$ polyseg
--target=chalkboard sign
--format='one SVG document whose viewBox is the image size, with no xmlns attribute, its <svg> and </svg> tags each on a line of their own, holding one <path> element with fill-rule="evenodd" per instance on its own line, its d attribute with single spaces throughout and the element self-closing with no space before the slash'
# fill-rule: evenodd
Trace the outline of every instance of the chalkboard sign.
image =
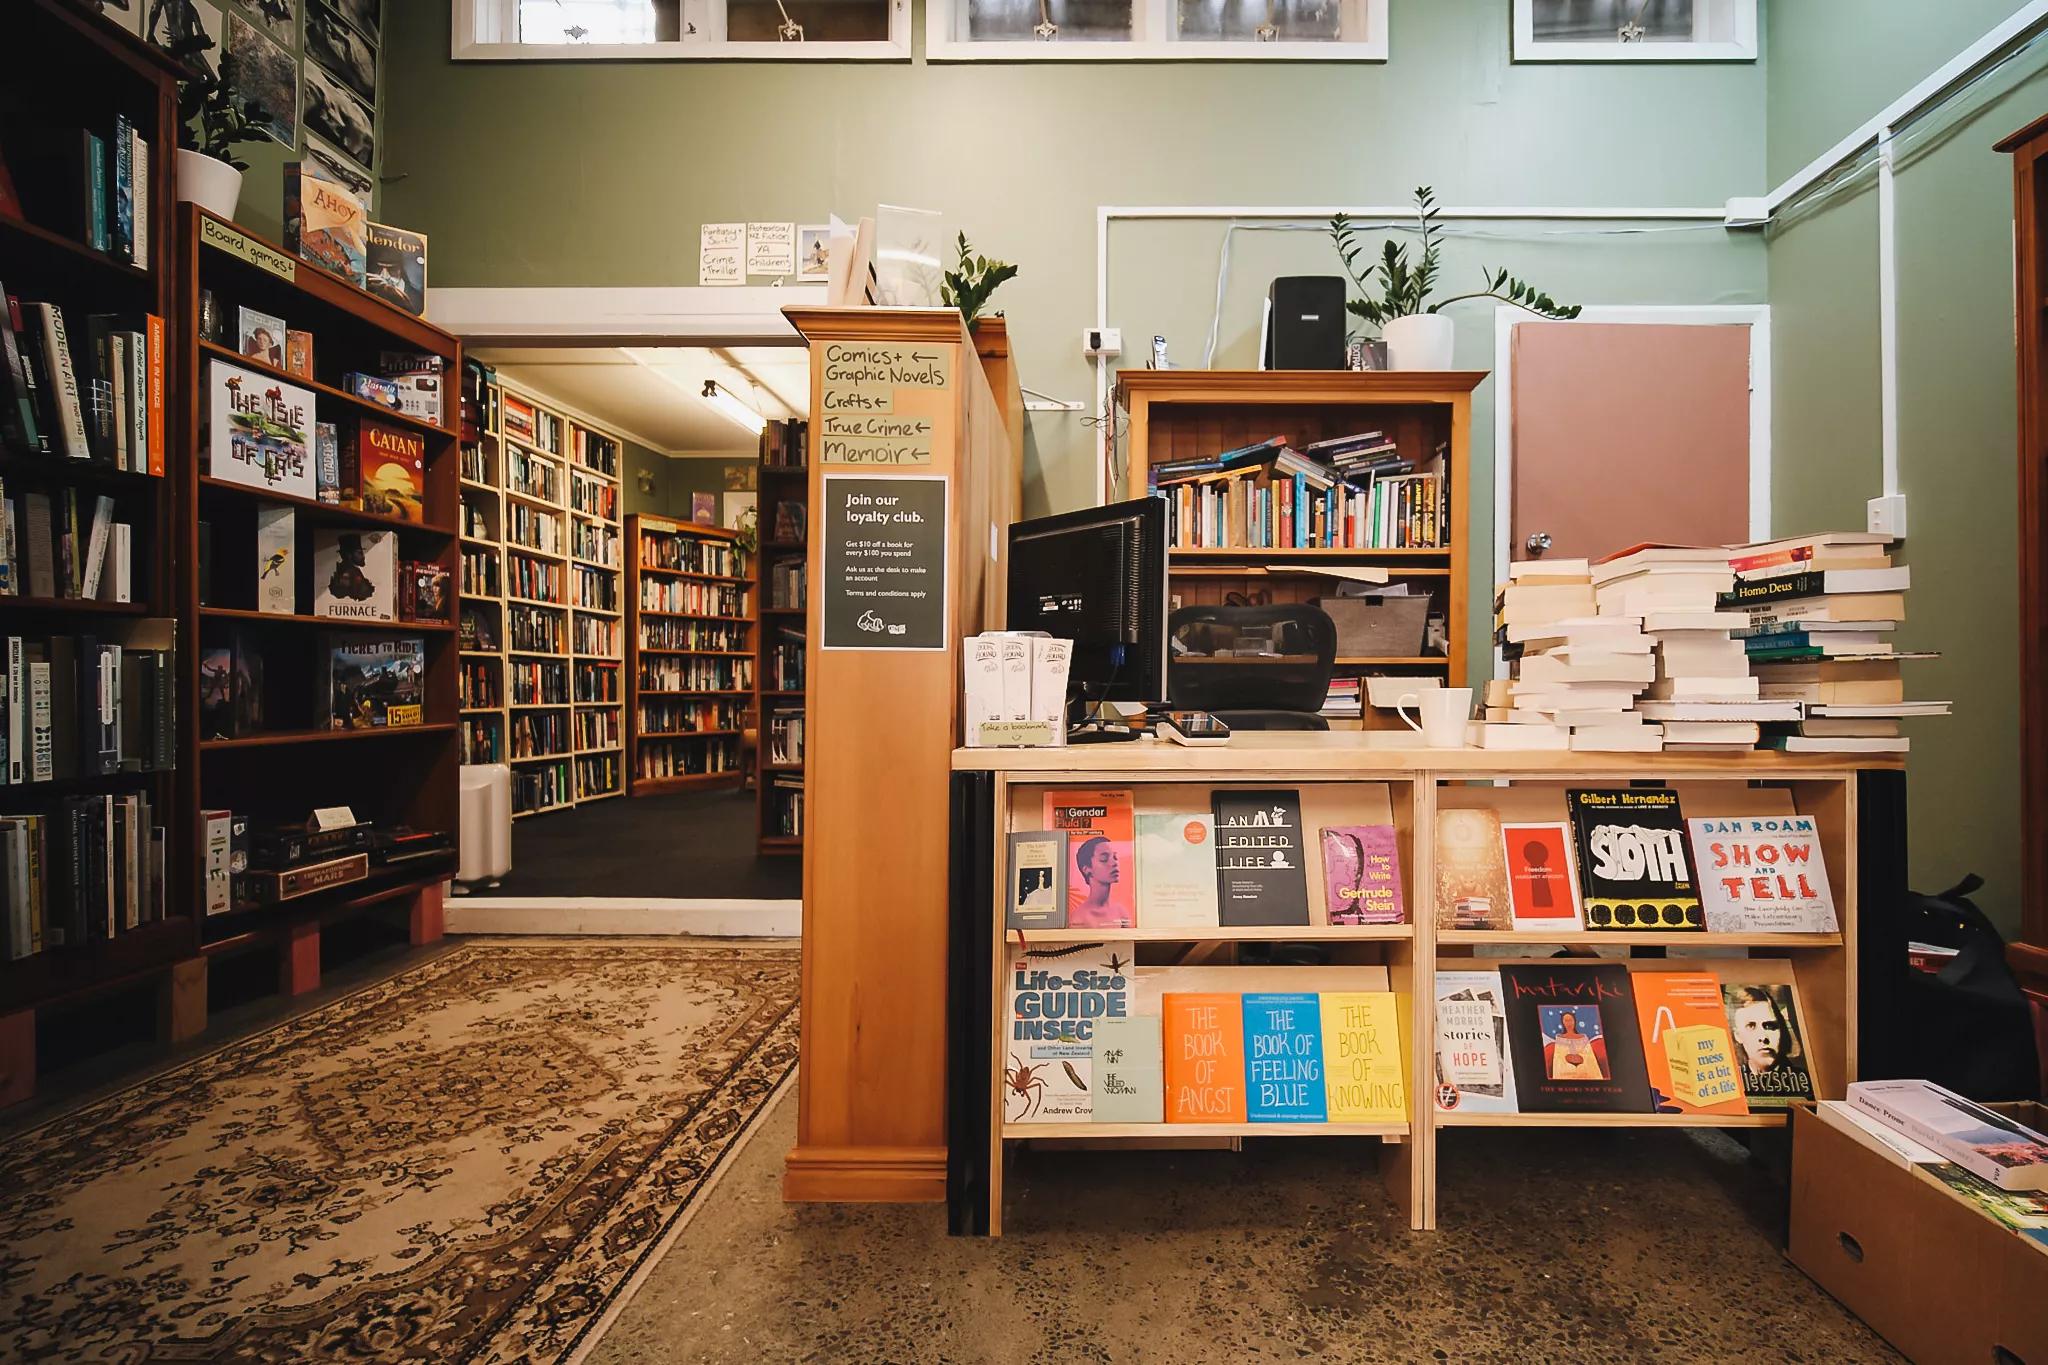
<svg viewBox="0 0 2048 1365">
<path fill-rule="evenodd" d="M 947 647 L 946 597 L 948 574 L 947 479 L 939 476 L 826 474 L 822 476 L 825 536 L 823 578 L 812 590 L 822 592 L 823 648 L 869 650 L 941 650 Z"/>
</svg>

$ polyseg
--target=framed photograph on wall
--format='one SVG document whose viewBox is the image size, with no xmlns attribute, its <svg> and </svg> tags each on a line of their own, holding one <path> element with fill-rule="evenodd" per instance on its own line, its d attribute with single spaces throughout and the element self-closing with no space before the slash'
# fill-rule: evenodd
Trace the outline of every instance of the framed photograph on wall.
<svg viewBox="0 0 2048 1365">
<path fill-rule="evenodd" d="M 251 103 L 260 106 L 265 116 L 260 126 L 275 140 L 290 149 L 297 145 L 300 109 L 299 63 L 292 52 L 237 15 L 230 15 L 227 48 L 222 67 L 222 78 Z"/>
<path fill-rule="evenodd" d="M 305 117 L 309 129 L 320 134 L 363 167 L 374 167 L 374 129 L 372 108 L 317 64 L 308 64 L 305 69 L 306 108 Z"/>
<path fill-rule="evenodd" d="M 1758 57 L 1757 0 L 1513 0 L 1513 58 L 1517 61 L 1607 62 L 1614 61 L 1753 61 Z"/>
<path fill-rule="evenodd" d="M 376 93 L 377 48 L 343 21 L 336 12 L 315 2 L 306 12 L 306 55 L 361 98 L 374 104 Z"/>
</svg>

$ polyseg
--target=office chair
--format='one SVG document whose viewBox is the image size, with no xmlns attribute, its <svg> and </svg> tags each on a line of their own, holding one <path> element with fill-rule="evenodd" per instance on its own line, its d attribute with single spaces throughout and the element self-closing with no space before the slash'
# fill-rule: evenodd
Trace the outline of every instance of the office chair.
<svg viewBox="0 0 2048 1365">
<path fill-rule="evenodd" d="M 1336 629 L 1329 615 L 1306 602 L 1255 606 L 1189 606 L 1174 611 L 1169 618 L 1168 693 L 1173 708 L 1210 711 L 1236 730 L 1328 730 L 1327 720 L 1318 714 L 1326 699 L 1335 657 Z"/>
</svg>

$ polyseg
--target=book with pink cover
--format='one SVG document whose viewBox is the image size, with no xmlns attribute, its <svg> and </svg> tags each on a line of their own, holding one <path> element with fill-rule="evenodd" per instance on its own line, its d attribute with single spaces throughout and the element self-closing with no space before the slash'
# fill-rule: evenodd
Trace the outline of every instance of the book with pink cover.
<svg viewBox="0 0 2048 1365">
<path fill-rule="evenodd" d="M 1396 832 L 1392 826 L 1377 825 L 1329 826 L 1320 831 L 1326 892 L 1326 922 L 1333 925 L 1403 923 L 1405 918 Z"/>
</svg>

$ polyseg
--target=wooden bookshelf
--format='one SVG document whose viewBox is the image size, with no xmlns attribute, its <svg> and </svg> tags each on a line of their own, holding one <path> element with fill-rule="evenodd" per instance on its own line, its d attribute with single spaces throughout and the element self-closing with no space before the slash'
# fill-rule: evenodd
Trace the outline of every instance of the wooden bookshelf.
<svg viewBox="0 0 2048 1365">
<path fill-rule="evenodd" d="M 628 727 L 626 761 L 629 794 L 638 797 L 691 788 L 737 783 L 741 778 L 741 733 L 750 723 L 755 684 L 754 583 L 736 532 L 644 513 L 626 518 Z"/>
<path fill-rule="evenodd" d="M 757 852 L 764 856 L 802 856 L 804 793 L 803 729 L 809 514 L 809 422 L 794 420 L 769 423 L 762 433 L 757 481 L 759 543 L 757 600 L 760 619 L 755 713 L 759 727 L 757 770 Z M 794 509 L 789 515 L 779 515 L 785 504 Z"/>
<path fill-rule="evenodd" d="M 306 820 L 313 810 L 343 806 L 378 827 L 456 833 L 460 749 L 458 660 L 460 443 L 455 394 L 462 359 L 456 338 L 228 222 L 181 204 L 176 359 L 184 376 L 171 425 L 185 460 L 176 578 L 190 649 L 183 676 L 187 795 L 181 815 L 187 849 L 204 850 L 205 811 L 231 811 L 256 829 Z M 425 449 L 419 520 L 339 505 L 229 479 L 209 466 L 209 366 L 232 366 L 310 391 L 315 423 L 332 425 L 340 448 L 351 449 L 361 421 L 372 420 L 419 437 Z M 262 947 L 276 951 L 280 989 L 294 995 L 319 985 L 321 926 L 368 910 L 404 910 L 415 942 L 439 938 L 442 887 L 456 860 L 450 853 L 371 869 L 371 877 L 268 908 L 241 903 L 201 919 L 200 938 L 209 958 Z M 324 531 L 390 532 L 397 562 L 432 563 L 447 571 L 451 613 L 445 621 L 333 621 L 316 613 L 315 541 Z M 423 655 L 420 724 L 360 729 L 334 729 L 319 686 L 327 649 L 379 640 L 418 641 Z M 246 306 L 278 317 L 315 338 L 312 382 L 234 355 L 231 335 L 202 336 L 200 301 L 209 293 L 224 321 Z M 356 398 L 343 387 L 349 372 L 378 373 L 386 351 L 434 357 L 444 377 L 440 419 L 407 418 Z M 258 599 L 257 517 L 280 508 L 293 512 L 293 611 L 264 612 Z M 262 662 L 253 689 L 257 710 L 224 728 L 216 706 L 227 652 Z M 204 859 L 194 855 L 184 871 L 185 891 L 195 906 L 205 907 Z"/>
<path fill-rule="evenodd" d="M 111 141 L 117 115 L 127 118 L 147 144 L 146 268 L 96 249 L 77 236 L 73 224 L 44 216 L 55 198 L 24 157 L 14 164 L 23 212 L 0 212 L 0 287 L 23 302 L 49 303 L 61 309 L 75 362 L 89 359 L 88 317 L 113 313 L 132 326 L 148 314 L 163 321 L 162 403 L 190 376 L 174 346 L 178 218 L 171 190 L 179 65 L 106 19 L 59 0 L 18 0 L 0 8 L 0 50 L 34 55 L 10 68 L 5 104 L 12 149 L 15 113 L 31 109 L 48 124 L 83 128 Z M 182 832 L 187 753 L 181 734 L 176 771 L 75 776 L 0 785 L 0 816 L 53 816 L 74 796 L 139 795 L 151 804 L 151 823 L 164 829 L 163 917 L 0 963 L 0 1107 L 25 1100 L 36 1092 L 37 1014 L 121 990 L 155 985 L 159 993 L 159 1037 L 174 1042 L 194 1036 L 206 1023 L 206 970 L 185 877 L 192 861 Z M 112 520 L 132 527 L 131 603 L 27 595 L 20 580 L 0 600 L 0 635 L 35 642 L 85 634 L 113 643 L 130 630 L 168 631 L 180 603 L 171 585 L 182 448 L 166 427 L 163 477 L 31 448 L 0 438 L 0 476 L 24 550 L 28 494 L 47 495 L 57 507 L 67 490 L 76 494 L 88 526 L 97 496 L 113 498 Z"/>
<path fill-rule="evenodd" d="M 624 545 L 621 518 L 621 439 L 571 416 L 569 422 L 568 499 L 570 558 L 572 733 L 576 803 L 581 804 L 625 794 L 625 638 Z"/>
<path fill-rule="evenodd" d="M 1175 547 L 1170 553 L 1170 606 L 1309 601 L 1335 594 L 1341 580 L 1316 570 L 1329 566 L 1385 567 L 1391 581 L 1431 598 L 1431 615 L 1443 618 L 1448 648 L 1401 656 L 1348 656 L 1337 659 L 1337 676 L 1389 675 L 1438 678 L 1459 687 L 1470 677 L 1468 647 L 1471 392 L 1486 375 L 1477 372 L 1219 371 L 1126 369 L 1118 375 L 1117 403 L 1129 414 L 1123 497 L 1143 495 L 1153 464 L 1213 454 L 1284 434 L 1296 446 L 1367 430 L 1381 430 L 1420 471 L 1441 451 L 1448 490 L 1448 543 L 1420 548 Z M 1365 725 L 1378 720 L 1368 706 Z"/>
<path fill-rule="evenodd" d="M 507 763 L 507 675 L 505 645 L 505 555 L 502 539 L 502 443 L 499 414 L 500 392 L 493 373 L 479 362 L 466 359 L 462 375 L 461 464 L 458 485 L 458 520 L 461 570 L 460 597 L 459 756 L 463 765 Z"/>
</svg>

